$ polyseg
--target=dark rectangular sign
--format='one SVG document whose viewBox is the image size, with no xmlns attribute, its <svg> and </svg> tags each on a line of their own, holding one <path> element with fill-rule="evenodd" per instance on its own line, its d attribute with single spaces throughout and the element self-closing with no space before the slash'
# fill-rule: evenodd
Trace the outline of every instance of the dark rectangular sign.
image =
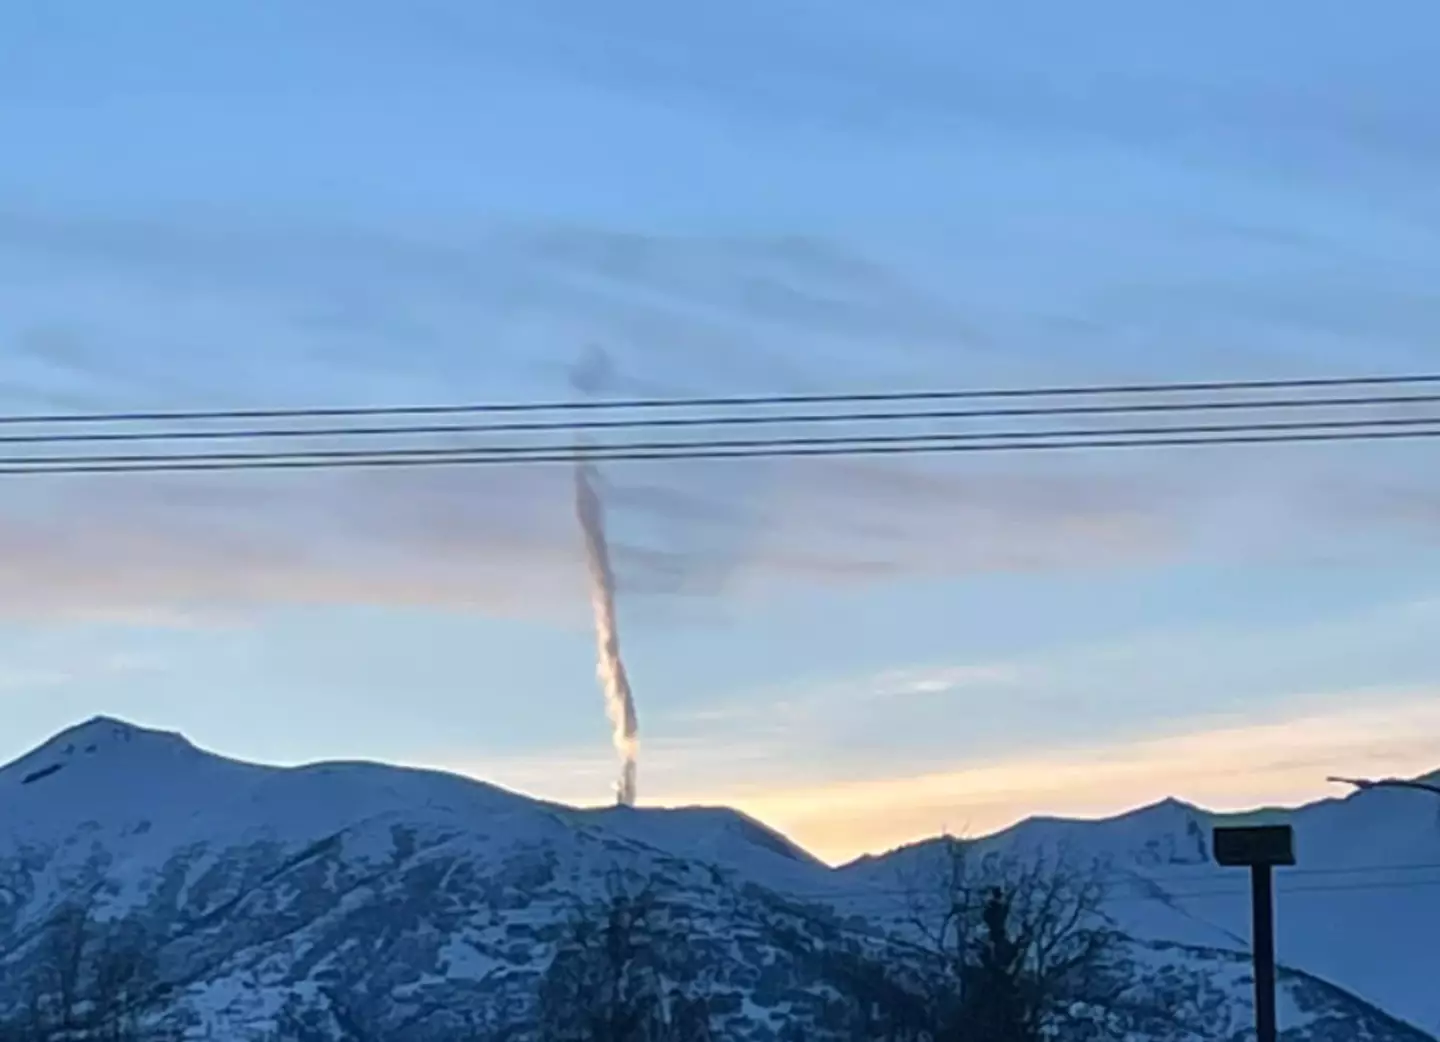
<svg viewBox="0 0 1440 1042">
<path fill-rule="evenodd" d="M 1290 866 L 1296 863 L 1292 826 L 1287 825 L 1272 826 L 1216 827 L 1213 833 L 1213 852 L 1215 861 L 1222 866 L 1252 866 L 1257 865 Z"/>
</svg>

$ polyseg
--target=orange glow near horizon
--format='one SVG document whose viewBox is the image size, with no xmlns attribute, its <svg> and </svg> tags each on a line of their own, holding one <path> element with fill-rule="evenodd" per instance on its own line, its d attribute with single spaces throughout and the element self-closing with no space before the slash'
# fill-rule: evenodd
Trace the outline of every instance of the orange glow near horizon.
<svg viewBox="0 0 1440 1042">
<path fill-rule="evenodd" d="M 655 760 L 648 781 L 649 805 L 726 805 L 764 821 L 827 862 L 839 863 L 945 832 L 974 835 L 992 832 L 1034 815 L 1092 818 L 1113 815 L 1172 796 L 1220 812 L 1305 802 L 1345 792 L 1326 781 L 1328 775 L 1347 772 L 1419 775 L 1440 767 L 1440 700 L 1429 692 L 1405 696 L 1359 695 L 1346 707 L 1313 710 L 1266 722 L 1203 725 L 1187 733 L 1074 749 L 1046 750 L 947 770 L 844 781 L 822 779 L 830 764 L 778 763 L 746 756 L 755 780 L 736 786 L 717 776 L 715 755 L 693 761 L 683 752 Z M 569 771 L 556 762 L 532 761 L 486 772 L 498 782 L 551 799 L 598 802 L 589 776 L 604 777 L 609 762 L 590 765 L 567 758 Z M 458 767 L 474 777 L 483 772 Z"/>
</svg>

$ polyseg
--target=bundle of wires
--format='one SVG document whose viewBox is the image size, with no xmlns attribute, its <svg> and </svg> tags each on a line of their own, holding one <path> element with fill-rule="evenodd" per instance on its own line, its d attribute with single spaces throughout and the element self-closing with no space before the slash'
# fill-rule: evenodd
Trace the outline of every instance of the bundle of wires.
<svg viewBox="0 0 1440 1042">
<path fill-rule="evenodd" d="M 0 475 L 520 465 L 573 463 L 579 438 L 592 462 L 1001 453 L 1425 440 L 1440 436 L 1440 373 L 1339 378 L 710 397 L 296 408 L 0 415 Z"/>
</svg>

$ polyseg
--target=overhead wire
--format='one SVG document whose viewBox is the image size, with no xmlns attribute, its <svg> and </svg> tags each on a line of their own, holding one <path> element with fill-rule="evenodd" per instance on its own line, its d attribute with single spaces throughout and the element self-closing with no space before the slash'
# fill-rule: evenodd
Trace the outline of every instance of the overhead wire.
<svg viewBox="0 0 1440 1042">
<path fill-rule="evenodd" d="M 1106 879 L 1102 885 L 1105 902 L 1186 900 L 1224 897 L 1247 898 L 1252 894 L 1249 886 L 1218 886 L 1195 889 L 1165 889 L 1165 879 L 1139 877 Z M 1440 875 L 1432 879 L 1389 879 L 1291 885 L 1286 885 L 1286 880 L 1306 873 L 1291 869 L 1276 878 L 1276 895 L 1427 889 L 1440 886 Z M 880 887 L 861 887 L 827 890 L 805 898 L 818 901 L 871 898 L 922 898 L 941 889 L 922 885 L 914 888 Z M 1414 867 L 1439 872 L 1440 865 Z M 1324 875 L 1323 870 L 1315 870 L 1311 875 Z M 1191 879 L 1191 883 L 1202 883 L 1201 879 Z M 1389 869 L 1373 868 L 1377 872 Z"/>
<path fill-rule="evenodd" d="M 42 424 L 53 425 L 85 425 L 145 422 L 349 418 L 626 410 L 661 410 L 707 408 L 755 408 L 779 406 L 1045 398 L 1283 390 L 1440 385 L 1440 374 L 1373 375 L 1375 376 L 1105 384 L 858 392 L 701 396 L 666 398 L 595 399 L 476 403 L 171 410 L 139 410 L 104 412 L 0 415 L 0 425 Z"/>
<path fill-rule="evenodd" d="M 1440 860 L 1317 867 L 1288 866 L 1277 869 L 1275 884 L 1278 893 L 1313 893 L 1440 887 Z M 1083 864 L 1072 866 L 1080 879 L 1097 882 L 1106 893 L 1105 901 L 1141 901 L 1219 897 L 1249 897 L 1250 886 L 1206 886 L 1219 882 L 1223 872 L 1209 861 L 1195 868 L 1208 867 L 1210 871 L 1162 872 L 1154 876 L 1095 865 L 1099 873 L 1092 877 Z M 918 876 L 906 885 L 879 883 L 828 888 L 809 895 L 788 894 L 793 898 L 819 901 L 870 898 L 920 898 L 948 891 L 949 876 L 934 879 Z M 1416 879 L 1375 879 L 1343 880 L 1347 876 L 1405 875 L 1414 873 L 1434 873 L 1436 878 Z M 975 886 L 983 883 L 983 877 L 976 877 Z M 1126 889 L 1142 893 L 1118 893 Z M 1063 862 L 1056 871 L 1065 872 Z M 1293 885 L 1295 880 L 1304 880 L 1299 886 Z"/>
<path fill-rule="evenodd" d="M 785 915 L 852 936 L 913 951 L 923 955 L 935 955 L 934 948 L 895 935 L 892 928 L 901 922 L 892 923 L 889 931 L 879 922 L 871 929 L 859 930 L 841 921 L 846 909 L 833 903 L 847 896 L 846 892 L 832 890 L 813 894 L 775 893 L 787 903 L 780 909 Z M 1187 892 L 1107 893 L 1102 898 L 1101 909 L 1116 904 L 1231 898 L 1245 902 L 1252 896 L 1249 886 Z M 1328 894 L 1371 891 L 1405 891 L 1440 887 L 1440 878 L 1435 879 L 1387 881 L 1292 887 L 1276 886 L 1277 898 L 1305 894 Z M 895 896 L 913 897 L 935 892 L 944 897 L 944 884 L 936 888 L 921 887 L 898 891 L 869 888 L 857 888 L 847 894 L 853 898 Z M 923 906 L 912 911 L 918 918 L 928 914 Z M 1137 884 L 1159 882 L 1138 878 L 1131 881 Z M 1302 873 L 1307 870 L 1288 869 L 1286 873 Z M 829 915 L 818 914 L 822 907 Z"/>
<path fill-rule="evenodd" d="M 1440 872 L 1440 861 L 1420 861 L 1389 864 L 1376 863 L 1348 866 L 1315 867 L 1302 865 L 1277 867 L 1277 878 L 1283 881 L 1296 878 L 1329 877 L 1375 873 L 1418 872 Z M 1100 872 L 1100 879 L 1111 882 L 1165 883 L 1209 882 L 1214 880 L 1220 867 L 1210 861 L 1198 863 L 1193 867 L 1206 871 L 1187 872 L 1174 872 L 1159 870 L 1159 874 L 1152 876 L 1143 875 L 1135 870 L 1108 869 Z M 909 892 L 902 888 L 892 887 L 888 892 Z M 1103 862 L 1093 867 L 1104 868 Z"/>
<path fill-rule="evenodd" d="M 1341 420 L 1114 428 L 1099 430 L 1084 428 L 974 432 L 938 432 L 914 434 L 771 437 L 753 439 L 670 441 L 633 441 L 618 443 L 589 443 L 585 448 L 586 457 L 611 452 L 687 452 L 691 450 L 732 450 L 818 447 L 917 446 L 1035 440 L 1058 441 L 1095 437 L 1134 438 L 1359 430 L 1440 426 L 1439 416 Z M 376 449 L 316 449 L 287 452 L 264 451 L 169 454 L 158 453 L 51 456 L 0 456 L 0 467 L 49 462 L 69 464 L 132 464 L 154 462 L 247 462 L 309 459 L 338 461 L 393 457 L 441 459 L 477 455 L 525 458 L 562 451 L 569 460 L 576 449 L 570 445 L 553 443 L 541 445 L 494 445 Z"/>
<path fill-rule="evenodd" d="M 827 444 L 823 439 L 760 439 L 738 443 L 712 442 L 659 443 L 661 448 L 646 447 L 647 443 L 598 445 L 584 447 L 528 446 L 384 449 L 369 451 L 331 450 L 285 453 L 223 453 L 7 457 L 0 476 L 39 474 L 109 474 L 216 471 L 493 466 L 525 464 L 570 464 L 580 455 L 593 462 L 641 462 L 963 454 L 1220 446 L 1249 446 L 1336 442 L 1419 440 L 1440 437 L 1440 419 L 1426 426 L 1355 430 L 1310 429 L 1276 433 L 1259 426 L 1234 426 L 1216 434 L 1127 437 L 1101 432 L 1085 437 L 1023 436 L 969 441 L 970 435 L 914 435 L 883 442 L 880 438 L 844 437 Z"/>
<path fill-rule="evenodd" d="M 461 405 L 147 412 L 0 416 L 0 445 L 41 451 L 0 456 L 0 475 L 380 468 L 569 463 L 580 453 L 596 462 L 909 455 L 1291 444 L 1425 439 L 1440 436 L 1440 409 L 1414 414 L 1414 407 L 1440 405 L 1440 394 L 1297 394 L 1299 390 L 1440 384 L 1440 374 L 1403 376 L 962 390 Z M 175 426 L 187 421 L 356 416 L 401 417 L 417 413 L 528 412 L 578 407 L 593 409 L 706 408 L 700 415 L 576 416 L 460 423 L 296 424 L 233 423 L 218 429 Z M 750 413 L 733 411 L 736 406 L 930 401 L 948 399 L 1067 397 L 1147 394 L 1147 400 L 988 406 L 982 408 L 838 409 Z M 1132 422 L 1079 425 L 970 426 L 957 421 L 1096 417 L 1185 416 L 1223 412 L 1212 421 L 1140 425 Z M 43 452 L 59 445 L 145 444 L 144 452 Z M 480 436 L 565 434 L 565 440 L 489 441 Z M 719 430 L 734 427 L 773 429 L 755 438 L 720 437 Z M 673 429 L 692 433 L 683 440 L 643 439 L 643 432 Z M 577 437 L 604 430 L 630 432 L 621 439 L 576 442 Z M 1288 390 L 1286 395 L 1216 398 L 1216 392 Z M 796 433 L 797 427 L 853 427 L 842 433 Z M 1164 400 L 1168 393 L 1207 391 L 1199 400 Z M 1258 414 L 1301 411 L 1305 416 L 1286 420 L 1257 418 Z M 207 443 L 252 443 L 243 451 L 207 447 Z M 437 445 L 410 441 L 421 434 L 444 439 Z M 332 439 L 348 440 L 353 447 L 316 446 Z M 180 451 L 170 442 L 197 445 L 205 451 Z"/>
<path fill-rule="evenodd" d="M 499 434 L 747 426 L 788 426 L 847 423 L 896 423 L 920 421 L 1187 413 L 1192 412 L 1257 412 L 1273 410 L 1401 407 L 1440 404 L 1440 393 L 1419 395 L 1168 402 L 950 410 L 862 411 L 688 416 L 639 418 L 521 421 L 490 423 L 311 427 L 131 430 L 0 434 L 0 444 L 44 444 L 149 441 L 196 441 L 254 439 L 338 438 L 466 434 Z M 0 422 L 14 425 L 16 417 L 0 417 Z"/>
</svg>

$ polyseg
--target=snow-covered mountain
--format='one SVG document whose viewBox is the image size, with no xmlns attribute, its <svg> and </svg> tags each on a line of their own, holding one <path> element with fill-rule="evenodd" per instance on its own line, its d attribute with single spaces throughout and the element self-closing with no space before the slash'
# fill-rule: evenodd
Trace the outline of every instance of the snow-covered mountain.
<svg viewBox="0 0 1440 1042">
<path fill-rule="evenodd" d="M 705 968 L 722 1038 L 779 1038 L 786 1029 L 823 1039 L 826 986 L 773 929 L 778 919 L 818 937 L 903 938 L 918 879 L 942 863 L 951 845 L 937 840 L 831 869 L 770 829 L 736 812 L 713 808 L 580 810 L 540 802 L 457 776 L 361 763 L 333 763 L 283 769 L 236 762 L 199 750 L 180 737 L 101 718 L 70 729 L 0 771 L 0 1018 L 25 997 L 5 990 L 38 955 L 59 908 L 82 902 L 92 920 L 139 930 L 175 1005 L 212 1037 L 247 1039 L 272 1029 L 283 1008 L 344 988 L 399 1039 L 402 1020 L 473 1026 L 525 1008 L 577 900 L 603 895 L 619 872 L 663 890 L 668 912 L 683 919 L 686 957 Z M 1278 917 L 1283 1021 L 1293 1039 L 1363 1039 L 1414 1042 L 1440 1037 L 1440 991 L 1434 988 L 1440 920 L 1440 801 L 1423 792 L 1375 790 L 1290 811 L 1302 865 L 1281 875 Z M 1250 1021 L 1247 878 L 1210 863 L 1207 838 L 1219 816 L 1169 800 L 1104 822 L 1033 819 L 974 848 L 1104 864 L 1108 911 L 1128 937 L 1136 972 L 1175 1003 L 1198 1002 L 1197 983 L 1219 1002 L 1187 1038 L 1230 1038 Z"/>
</svg>

